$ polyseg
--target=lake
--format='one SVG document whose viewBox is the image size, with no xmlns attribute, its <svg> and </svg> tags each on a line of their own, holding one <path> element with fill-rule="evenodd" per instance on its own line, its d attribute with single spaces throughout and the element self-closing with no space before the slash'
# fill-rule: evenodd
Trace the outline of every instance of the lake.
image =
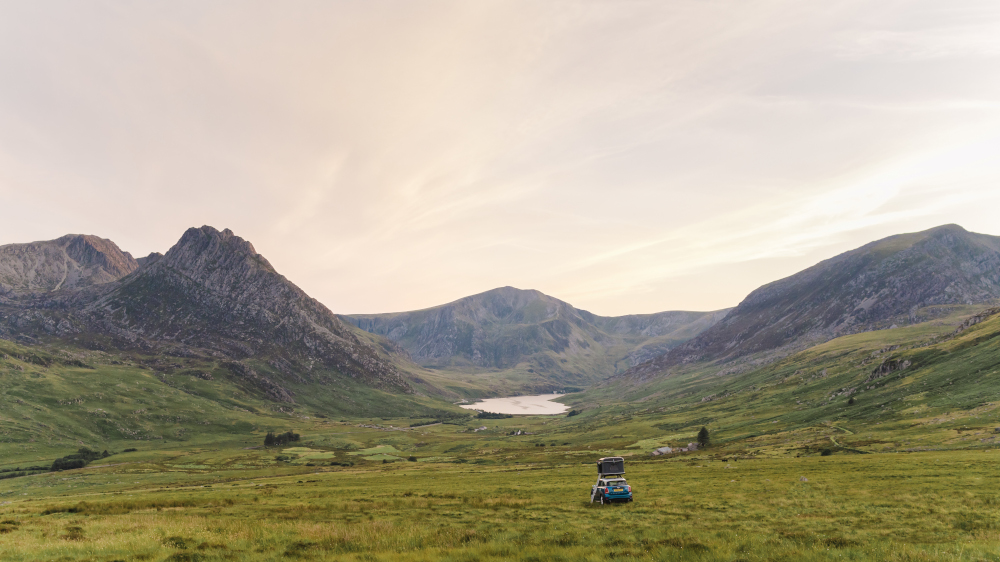
<svg viewBox="0 0 1000 562">
<path fill-rule="evenodd" d="M 570 408 L 566 405 L 554 402 L 551 400 L 564 396 L 563 394 L 546 394 L 542 395 L 520 396 L 487 399 L 468 405 L 462 405 L 461 408 L 471 409 L 504 414 L 551 415 L 563 413 Z"/>
</svg>

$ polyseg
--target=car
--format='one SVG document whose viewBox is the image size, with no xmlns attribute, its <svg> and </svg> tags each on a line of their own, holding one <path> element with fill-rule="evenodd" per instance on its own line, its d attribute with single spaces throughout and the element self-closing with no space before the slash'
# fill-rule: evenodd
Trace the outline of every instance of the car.
<svg viewBox="0 0 1000 562">
<path fill-rule="evenodd" d="M 603 505 L 612 503 L 629 502 L 633 502 L 633 497 L 631 487 L 623 477 L 600 478 L 592 490 L 591 503 L 597 502 Z"/>
<path fill-rule="evenodd" d="M 626 502 L 632 502 L 633 498 L 631 486 L 627 482 L 624 476 L 624 459 L 620 457 L 606 457 L 597 460 L 598 476 L 598 482 L 592 487 L 591 498 L 591 503 L 598 502 L 603 505 L 611 503 Z"/>
</svg>

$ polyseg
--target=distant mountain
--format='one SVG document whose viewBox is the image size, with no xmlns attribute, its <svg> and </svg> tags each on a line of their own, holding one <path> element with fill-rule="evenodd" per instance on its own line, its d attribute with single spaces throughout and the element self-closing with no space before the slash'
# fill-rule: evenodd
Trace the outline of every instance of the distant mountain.
<svg viewBox="0 0 1000 562">
<path fill-rule="evenodd" d="M 34 293 L 45 293 L 61 289 L 76 289 L 115 281 L 135 271 L 140 266 L 128 252 L 124 252 L 112 241 L 89 235 L 66 235 L 57 240 L 0 246 L 0 295 L 20 295 Z"/>
<path fill-rule="evenodd" d="M 419 311 L 365 315 L 341 315 L 342 319 L 368 332 L 384 336 L 398 343 L 420 365 L 433 368 L 519 369 L 532 373 L 545 374 L 552 383 L 584 384 L 599 380 L 681 344 L 709 327 L 727 312 L 673 312 L 615 317 L 600 317 L 537 291 L 503 287 L 457 300 L 451 303 Z"/>
<path fill-rule="evenodd" d="M 228 231 L 205 227 L 189 229 L 165 255 L 152 254 L 139 266 L 128 256 L 131 272 L 117 280 L 83 286 L 74 291 L 7 297 L 0 305 L 0 337 L 30 342 L 58 337 L 98 349 L 108 348 L 131 350 L 153 357 L 198 357 L 222 363 L 239 380 L 278 401 L 293 402 L 295 384 L 325 383 L 331 371 L 356 379 L 367 386 L 406 393 L 411 389 L 390 361 L 384 359 L 376 348 L 362 341 L 329 310 L 279 274 L 250 243 Z M 61 240 L 41 244 L 50 255 L 49 245 L 62 249 Z M 90 262 L 77 263 L 100 263 L 101 257 L 92 257 Z"/>
<path fill-rule="evenodd" d="M 658 357 L 632 368 L 628 374 L 649 375 L 665 371 L 672 366 L 699 361 L 725 361 L 753 354 L 796 350 L 843 335 L 913 323 L 927 319 L 918 317 L 917 310 L 936 305 L 981 304 L 1000 298 L 1000 237 L 972 233 L 956 225 L 947 225 L 921 232 L 891 236 L 829 259 L 792 276 L 763 286 L 754 291 L 722 320 L 696 337 Z"/>
</svg>

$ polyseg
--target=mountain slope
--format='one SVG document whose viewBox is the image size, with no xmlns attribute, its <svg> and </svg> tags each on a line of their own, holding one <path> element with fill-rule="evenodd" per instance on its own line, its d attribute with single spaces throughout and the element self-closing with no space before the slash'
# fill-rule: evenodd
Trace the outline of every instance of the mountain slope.
<svg viewBox="0 0 1000 562">
<path fill-rule="evenodd" d="M 647 453 L 663 445 L 682 446 L 693 440 L 702 426 L 710 428 L 713 443 L 723 449 L 730 447 L 754 458 L 781 456 L 819 455 L 821 450 L 849 453 L 972 447 L 995 450 L 1000 438 L 994 430 L 1000 423 L 1000 308 L 953 304 L 945 316 L 903 327 L 846 335 L 797 352 L 770 363 L 735 372 L 721 371 L 711 363 L 693 363 L 672 368 L 670 376 L 625 377 L 603 382 L 579 394 L 569 395 L 561 401 L 585 413 L 573 419 L 600 435 L 599 415 L 620 435 L 626 422 L 658 429 L 657 438 L 635 444 Z"/>
<path fill-rule="evenodd" d="M 381 357 L 375 347 L 363 342 L 328 309 L 283 277 L 248 242 L 228 231 L 206 227 L 189 229 L 164 256 L 149 256 L 142 266 L 120 280 L 69 291 L 9 299 L 0 309 L 0 336 L 29 343 L 54 339 L 98 349 L 120 349 L 143 355 L 151 366 L 167 363 L 164 357 L 200 358 L 206 362 L 220 362 L 241 382 L 280 402 L 295 402 L 296 387 L 331 383 L 339 376 L 347 376 L 369 387 L 402 393 L 412 390 L 391 362 Z"/>
<path fill-rule="evenodd" d="M 60 289 L 76 289 L 115 281 L 135 271 L 140 266 L 128 252 L 124 252 L 112 241 L 89 235 L 66 235 L 57 240 L 0 246 L 0 296 L 9 296 L 32 293 L 45 293 Z"/>
<path fill-rule="evenodd" d="M 419 311 L 368 315 L 342 315 L 342 319 L 366 331 L 389 338 L 403 347 L 418 364 L 428 367 L 450 367 L 456 369 L 520 369 L 555 383 L 584 384 L 599 380 L 677 345 L 712 325 L 726 312 L 674 312 L 616 317 L 601 317 L 534 290 L 521 290 L 511 287 L 504 287 L 457 300 L 451 303 Z"/>
<path fill-rule="evenodd" d="M 922 320 L 916 313 L 919 309 L 936 305 L 979 304 L 1000 298 L 1000 237 L 971 233 L 956 225 L 947 225 L 921 232 L 892 236 L 824 261 L 790 277 L 765 285 L 754 291 L 722 320 L 693 339 L 654 359 L 633 368 L 630 372 L 645 375 L 662 372 L 673 366 L 700 361 L 724 361 L 759 353 L 785 353 L 843 335 L 913 323 Z"/>
</svg>

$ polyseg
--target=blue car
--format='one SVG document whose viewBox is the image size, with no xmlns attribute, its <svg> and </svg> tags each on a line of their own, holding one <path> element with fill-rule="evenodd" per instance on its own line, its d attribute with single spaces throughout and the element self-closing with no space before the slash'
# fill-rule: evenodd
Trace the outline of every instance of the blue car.
<svg viewBox="0 0 1000 562">
<path fill-rule="evenodd" d="M 633 498 L 632 494 L 631 487 L 622 476 L 609 476 L 605 478 L 600 478 L 592 490 L 591 503 L 598 502 L 603 505 L 611 503 L 626 502 L 632 502 Z"/>
<path fill-rule="evenodd" d="M 597 460 L 598 481 L 592 488 L 591 503 L 598 502 L 602 504 L 633 501 L 632 491 L 625 479 L 624 459 L 620 457 L 605 457 Z"/>
</svg>

